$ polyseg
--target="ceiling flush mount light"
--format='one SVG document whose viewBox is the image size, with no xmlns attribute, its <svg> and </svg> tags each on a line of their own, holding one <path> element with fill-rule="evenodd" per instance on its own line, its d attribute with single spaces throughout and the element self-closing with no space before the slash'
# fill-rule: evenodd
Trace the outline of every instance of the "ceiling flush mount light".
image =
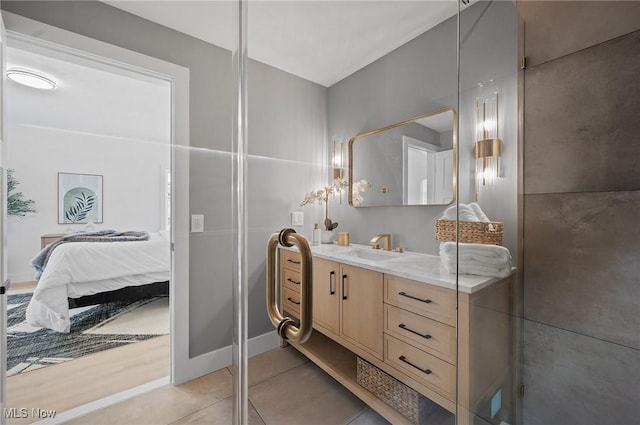
<svg viewBox="0 0 640 425">
<path fill-rule="evenodd" d="M 486 88 L 481 84 L 479 85 L 481 94 L 476 98 L 476 136 L 475 149 L 476 171 L 476 196 L 481 185 L 484 186 L 492 183 L 496 177 L 500 177 L 500 162 L 502 141 L 499 137 L 499 123 L 498 116 L 499 96 L 497 92 L 493 90 L 482 90 Z"/>
<path fill-rule="evenodd" d="M 6 72 L 7 77 L 13 81 L 26 86 L 38 89 L 48 90 L 52 90 L 56 88 L 56 83 L 50 78 L 40 73 L 34 71 L 19 69 L 8 69 Z"/>
</svg>

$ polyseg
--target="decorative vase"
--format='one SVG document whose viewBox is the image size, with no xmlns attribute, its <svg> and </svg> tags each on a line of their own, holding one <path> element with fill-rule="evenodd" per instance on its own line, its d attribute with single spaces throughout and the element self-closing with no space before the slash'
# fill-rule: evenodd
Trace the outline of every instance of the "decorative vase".
<svg viewBox="0 0 640 425">
<path fill-rule="evenodd" d="M 335 239 L 335 233 L 332 231 L 322 230 L 321 242 L 325 244 L 333 243 Z"/>
</svg>

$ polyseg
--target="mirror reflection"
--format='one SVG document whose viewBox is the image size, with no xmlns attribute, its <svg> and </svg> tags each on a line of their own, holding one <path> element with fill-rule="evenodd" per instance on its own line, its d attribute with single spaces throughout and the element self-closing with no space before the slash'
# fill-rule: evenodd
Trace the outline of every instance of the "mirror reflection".
<svg viewBox="0 0 640 425">
<path fill-rule="evenodd" d="M 349 159 L 350 205 L 358 207 L 413 205 L 441 205 L 453 202 L 455 190 L 455 169 L 454 162 L 457 139 L 456 114 L 452 109 L 441 109 L 353 137 L 349 142 Z M 364 194 L 357 189 L 364 180 L 368 185 L 368 190 Z"/>
</svg>

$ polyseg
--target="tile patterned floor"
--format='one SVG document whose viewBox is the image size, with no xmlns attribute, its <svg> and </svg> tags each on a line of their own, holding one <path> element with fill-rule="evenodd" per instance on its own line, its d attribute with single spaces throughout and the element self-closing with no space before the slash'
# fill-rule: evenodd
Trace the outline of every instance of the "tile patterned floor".
<svg viewBox="0 0 640 425">
<path fill-rule="evenodd" d="M 292 347 L 267 352 L 249 360 L 249 398 L 250 402 L 249 421 L 251 425 L 379 425 L 390 424 Z M 232 407 L 232 376 L 229 369 L 223 369 L 176 387 L 169 386 L 160 388 L 65 423 L 71 425 L 103 425 L 125 424 L 148 425 L 198 425 L 203 424 L 226 425 L 231 423 Z"/>
</svg>

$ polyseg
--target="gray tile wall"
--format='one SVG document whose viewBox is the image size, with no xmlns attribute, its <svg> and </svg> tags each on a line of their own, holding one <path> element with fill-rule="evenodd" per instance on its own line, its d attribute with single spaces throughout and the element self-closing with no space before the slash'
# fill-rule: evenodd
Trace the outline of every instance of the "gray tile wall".
<svg viewBox="0 0 640 425">
<path fill-rule="evenodd" d="M 578 52 L 528 69 L 526 73 L 525 89 L 526 109 L 525 134 L 525 193 L 533 193 L 632 190 L 640 188 L 640 143 L 634 143 L 640 133 L 640 120 L 636 117 L 640 107 L 640 97 L 631 94 L 640 92 L 640 32 L 636 32 Z"/>
<path fill-rule="evenodd" d="M 640 203 L 640 125 L 637 118 L 640 113 L 640 31 L 640 2 L 549 2 L 519 1 L 519 10 L 525 22 L 525 52 L 528 63 L 524 79 L 524 354 L 523 380 L 525 385 L 523 418 L 526 425 L 589 425 L 637 423 L 640 416 L 640 376 L 637 366 L 640 360 L 640 241 L 637 220 Z"/>
<path fill-rule="evenodd" d="M 638 423 L 638 387 L 640 380 L 640 351 L 594 338 L 531 321 L 525 321 L 524 332 L 525 341 L 524 360 L 524 380 L 526 384 L 525 401 L 524 424 L 565 425 L 630 425 Z"/>
</svg>

